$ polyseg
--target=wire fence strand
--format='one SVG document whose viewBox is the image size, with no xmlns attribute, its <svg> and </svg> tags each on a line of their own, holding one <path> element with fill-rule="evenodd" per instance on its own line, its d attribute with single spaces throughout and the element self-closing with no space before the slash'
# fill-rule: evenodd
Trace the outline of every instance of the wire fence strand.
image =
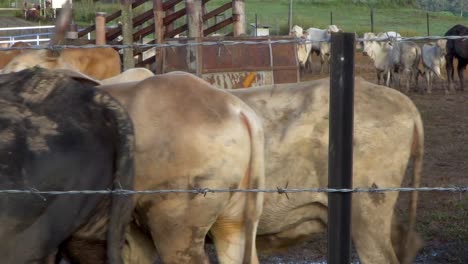
<svg viewBox="0 0 468 264">
<path fill-rule="evenodd" d="M 409 187 L 387 188 L 356 188 L 348 189 L 326 188 L 286 188 L 266 189 L 222 189 L 208 188 L 186 189 L 172 189 L 150 190 L 106 189 L 108 190 L 80 190 L 58 191 L 43 191 L 33 188 L 21 190 L 0 190 L 0 194 L 25 194 L 48 195 L 57 195 L 98 194 L 132 195 L 141 194 L 180 194 L 184 193 L 197 194 L 201 194 L 205 195 L 209 193 L 275 193 L 279 194 L 296 193 L 370 193 L 393 192 L 410 192 L 414 191 L 425 192 L 446 192 L 463 193 L 468 192 L 468 186 L 452 186 L 448 187 L 421 187 L 415 188 Z"/>
<path fill-rule="evenodd" d="M 242 41 L 226 40 L 211 41 L 197 42 L 193 42 L 188 39 L 181 38 L 180 40 L 187 41 L 186 43 L 168 43 L 142 44 L 136 43 L 127 45 L 119 44 L 113 45 L 109 44 L 103 45 L 52 45 L 48 46 L 44 45 L 25 47 L 4 47 L 0 48 L 0 51 L 15 50 L 23 50 L 28 49 L 37 50 L 41 49 L 58 50 L 69 48 L 81 49 L 98 48 L 105 48 L 128 49 L 126 48 L 137 49 L 164 48 L 173 47 L 185 47 L 208 46 L 214 46 L 221 45 L 225 46 L 240 45 L 261 45 L 284 44 L 290 43 L 307 44 L 323 42 L 330 42 L 330 39 L 311 40 L 300 38 L 275 40 L 253 41 L 246 40 Z M 468 35 L 463 36 L 432 36 L 410 37 L 398 37 L 397 41 L 419 41 L 424 40 L 433 41 L 441 39 L 454 40 L 462 39 L 463 41 L 467 41 Z M 357 38 L 356 42 L 371 41 L 387 41 L 393 39 L 392 37 L 376 37 L 374 38 Z"/>
</svg>

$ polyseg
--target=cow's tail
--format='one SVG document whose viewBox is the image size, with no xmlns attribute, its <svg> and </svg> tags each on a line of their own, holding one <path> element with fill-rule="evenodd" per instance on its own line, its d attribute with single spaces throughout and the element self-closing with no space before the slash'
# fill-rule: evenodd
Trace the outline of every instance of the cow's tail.
<svg viewBox="0 0 468 264">
<path fill-rule="evenodd" d="M 263 126 L 254 111 L 249 108 L 248 111 L 242 111 L 240 114 L 242 120 L 247 128 L 249 134 L 251 145 L 250 161 L 248 171 L 248 189 L 262 189 L 265 185 L 264 145 L 264 139 Z M 256 253 L 256 245 L 255 243 L 257 227 L 263 207 L 263 193 L 259 192 L 247 192 L 246 206 L 245 207 L 244 218 L 246 226 L 245 243 L 245 248 L 244 252 L 243 263 L 255 263 L 259 261 Z"/>
<path fill-rule="evenodd" d="M 421 177 L 423 164 L 424 148 L 424 135 L 423 124 L 419 113 L 416 109 L 414 130 L 413 131 L 413 140 L 412 145 L 411 154 L 414 159 L 413 174 L 413 178 L 412 183 L 414 188 L 420 187 Z M 411 194 L 409 208 L 409 228 L 407 233 L 406 244 L 406 248 L 411 248 L 408 243 L 414 242 L 416 221 L 417 211 L 418 191 L 413 191 Z"/>
<path fill-rule="evenodd" d="M 133 128 L 132 122 L 124 108 L 114 99 L 104 91 L 101 90 L 95 94 L 95 101 L 102 106 L 106 108 L 113 121 L 114 125 L 117 129 L 117 136 L 116 140 L 117 144 L 115 171 L 113 190 L 120 189 L 132 190 L 134 182 L 134 145 L 135 147 Z M 108 263 L 115 264 L 122 264 L 121 247 L 123 244 L 124 230 L 126 226 L 130 221 L 134 205 L 131 195 L 113 194 L 111 200 L 111 206 L 109 216 L 109 222 L 107 234 L 107 255 Z"/>
</svg>

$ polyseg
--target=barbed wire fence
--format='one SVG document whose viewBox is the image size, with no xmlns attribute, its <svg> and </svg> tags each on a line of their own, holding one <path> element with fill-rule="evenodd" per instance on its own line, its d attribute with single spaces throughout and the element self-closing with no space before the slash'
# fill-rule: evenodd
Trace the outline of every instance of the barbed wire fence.
<svg viewBox="0 0 468 264">
<path fill-rule="evenodd" d="M 186 189 L 135 190 L 128 190 L 119 188 L 102 190 L 39 190 L 33 187 L 21 190 L 15 189 L 0 189 L 0 195 L 5 194 L 29 194 L 36 195 L 45 200 L 45 195 L 131 195 L 170 194 L 177 194 L 184 193 L 199 194 L 205 196 L 210 193 L 274 193 L 288 195 L 288 193 L 370 193 L 393 192 L 441 192 L 464 193 L 468 193 L 468 185 L 457 186 L 417 187 L 418 188 L 409 187 L 387 188 L 383 187 L 373 188 L 364 188 L 358 187 L 350 189 L 344 188 L 340 189 L 323 187 L 315 188 L 285 188 L 278 187 L 275 189 L 228 189 L 208 188 Z M 68 48 L 85 49 L 99 48 L 134 49 L 164 48 L 175 47 L 217 46 L 242 45 L 265 45 L 294 43 L 301 44 L 307 44 L 325 42 L 330 42 L 330 39 L 314 40 L 299 38 L 293 38 L 289 39 L 272 40 L 256 41 L 246 41 L 224 40 L 197 42 L 150 44 L 143 44 L 137 43 L 129 45 L 86 45 L 82 46 L 74 45 L 43 45 L 15 47 L 0 47 L 0 51 L 19 50 L 38 50 L 45 49 L 57 51 Z M 468 35 L 463 36 L 431 36 L 409 37 L 386 37 L 356 38 L 355 42 L 374 41 L 387 41 L 391 40 L 404 41 L 433 41 L 441 39 L 468 41 Z"/>
<path fill-rule="evenodd" d="M 232 45 L 260 45 L 283 44 L 295 43 L 300 44 L 308 44 L 324 42 L 330 42 L 330 39 L 313 40 L 301 38 L 295 38 L 291 39 L 270 40 L 258 41 L 251 41 L 241 40 L 243 41 L 227 40 L 210 41 L 198 42 L 174 43 L 146 44 L 135 43 L 130 45 L 118 44 L 94 45 L 52 45 L 48 46 L 44 45 L 38 45 L 26 47 L 0 47 L 0 51 L 5 50 L 23 50 L 27 49 L 36 50 L 44 49 L 55 50 L 59 50 L 69 48 L 85 49 L 98 48 L 107 48 L 126 49 L 130 48 L 135 49 L 163 48 L 178 47 L 214 46 L 219 45 L 229 46 Z M 441 39 L 454 40 L 460 39 L 464 41 L 468 41 L 468 35 L 464 36 L 431 36 L 409 37 L 397 37 L 396 41 L 433 41 Z M 386 41 L 393 40 L 396 38 L 390 37 L 374 37 L 370 38 L 356 38 L 356 42 L 373 41 Z"/>
</svg>

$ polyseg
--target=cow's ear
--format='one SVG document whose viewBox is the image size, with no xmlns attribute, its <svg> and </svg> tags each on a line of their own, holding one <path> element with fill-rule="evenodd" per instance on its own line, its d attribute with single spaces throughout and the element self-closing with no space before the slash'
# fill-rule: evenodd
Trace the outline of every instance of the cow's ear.
<svg viewBox="0 0 468 264">
<path fill-rule="evenodd" d="M 94 86 L 98 86 L 101 85 L 101 82 L 87 75 L 73 69 L 68 69 L 62 68 L 64 69 L 56 69 L 55 71 L 62 73 L 75 80 L 81 83 L 83 83 Z"/>
</svg>

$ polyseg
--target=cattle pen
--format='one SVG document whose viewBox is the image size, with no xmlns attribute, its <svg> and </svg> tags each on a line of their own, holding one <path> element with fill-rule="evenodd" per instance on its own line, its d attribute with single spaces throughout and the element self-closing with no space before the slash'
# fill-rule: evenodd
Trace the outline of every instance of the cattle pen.
<svg viewBox="0 0 468 264">
<path fill-rule="evenodd" d="M 289 36 L 279 37 L 249 37 L 241 34 L 219 37 L 205 37 L 201 30 L 201 21 L 192 21 L 193 17 L 209 17 L 198 4 L 206 1 L 186 1 L 187 5 L 183 12 L 171 10 L 171 5 L 182 1 L 160 1 L 154 0 L 155 9 L 145 15 L 154 18 L 155 24 L 145 30 L 161 37 L 147 43 L 135 43 L 141 37 L 134 34 L 124 33 L 125 26 L 119 31 L 107 30 L 104 37 L 98 32 L 97 25 L 102 16 L 96 20 L 96 39 L 101 38 L 97 46 L 112 47 L 123 50 L 124 69 L 153 64 L 152 71 L 156 73 L 164 73 L 176 70 L 181 70 L 195 74 L 221 89 L 244 88 L 273 84 L 294 83 L 328 76 L 332 76 L 331 85 L 339 80 L 341 90 L 349 92 L 351 82 L 342 80 L 355 75 L 374 81 L 368 58 L 349 53 L 345 54 L 331 53 L 331 72 L 314 75 L 308 74 L 301 76 L 297 55 L 297 46 L 307 43 Z M 405 187 L 389 188 L 382 186 L 366 188 L 334 185 L 330 182 L 328 186 L 295 188 L 280 185 L 275 189 L 252 190 L 238 189 L 216 189 L 200 187 L 195 189 L 136 190 L 72 190 L 68 191 L 36 190 L 33 185 L 30 190 L 0 190 L 0 195 L 20 193 L 35 195 L 104 194 L 128 195 L 133 194 L 159 195 L 170 193 L 191 193 L 208 196 L 220 192 L 263 192 L 267 195 L 279 195 L 290 201 L 296 193 L 318 193 L 322 192 L 340 196 L 367 195 L 389 192 L 401 192 L 404 200 L 409 199 L 405 193 L 419 191 L 425 203 L 418 210 L 436 210 L 423 213 L 450 225 L 451 216 L 445 211 L 439 212 L 439 208 L 430 201 L 440 194 L 445 205 L 451 205 L 460 221 L 467 213 L 467 196 L 468 189 L 466 156 L 468 149 L 462 145 L 468 144 L 467 109 L 468 96 L 464 90 L 451 95 L 443 95 L 440 88 L 446 84 L 439 83 L 439 89 L 433 95 L 408 94 L 421 111 L 427 133 L 428 156 L 425 160 L 422 187 Z M 457 226 L 447 231 L 450 235 L 431 241 L 431 248 L 417 257 L 416 263 L 466 263 L 468 256 L 468 237 L 457 237 L 456 243 L 446 237 L 455 236 L 465 222 L 458 222 Z M 314 240 L 305 245 L 320 253 L 313 253 L 304 246 L 294 253 L 271 256 L 261 255 L 260 259 L 266 263 L 277 262 L 310 263 L 323 261 L 323 237 L 321 242 Z M 161 25 L 171 28 L 163 22 L 182 15 L 187 15 L 188 24 L 179 29 L 162 29 Z M 426 36 L 404 39 L 417 41 L 443 39 L 450 39 L 450 37 Z M 154 49 L 155 56 L 146 60 L 136 57 L 144 51 Z M 445 252 L 450 245 L 458 247 L 459 256 L 447 256 Z M 170 36 L 184 29 L 188 32 L 187 38 L 177 39 Z M 418 216 L 419 229 L 425 229 L 431 222 Z M 341 61 L 353 61 L 353 65 L 347 67 L 346 71 L 336 66 Z M 226 21 L 222 21 L 218 26 L 243 20 L 234 15 Z M 129 15 L 129 5 L 135 5 L 137 1 L 126 3 L 128 9 L 122 9 L 122 16 Z M 350 252 L 337 255 L 344 258 L 348 254 L 353 261 L 359 257 Z M 433 228 L 422 235 L 435 237 L 437 234 Z M 349 168 L 350 157 L 344 157 L 348 169 L 344 174 L 352 174 Z M 396 210 L 402 213 L 409 209 L 399 205 Z M 236 6 L 233 1 L 218 10 Z M 77 36 L 85 36 L 89 29 L 79 32 Z M 134 23 L 142 18 L 128 16 Z M 349 99 L 350 94 L 338 96 L 341 99 Z M 329 259 L 329 263 L 342 263 L 343 259 L 335 262 Z M 453 39 L 468 39 L 466 35 Z M 354 47 L 353 42 L 347 42 L 348 47 Z M 338 240 L 342 240 L 348 243 L 343 237 L 337 236 Z M 334 36 L 352 35 L 340 33 Z M 317 70 L 317 62 L 311 68 Z M 318 250 L 313 244 L 320 245 Z M 60 48 L 60 45 L 48 48 Z M 444 245 L 445 241 L 449 241 L 449 245 Z M 338 220 L 337 216 L 329 219 Z M 350 113 L 349 109 L 342 113 Z M 456 176 L 445 175 L 451 173 Z M 445 132 L 439 131 L 445 128 Z"/>
</svg>

